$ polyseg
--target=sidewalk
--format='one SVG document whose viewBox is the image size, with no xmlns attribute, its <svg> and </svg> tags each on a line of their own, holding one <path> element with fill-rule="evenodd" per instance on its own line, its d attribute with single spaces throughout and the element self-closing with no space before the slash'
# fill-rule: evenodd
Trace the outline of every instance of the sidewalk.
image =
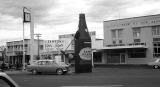
<svg viewBox="0 0 160 87">
<path fill-rule="evenodd" d="M 25 74 L 30 72 L 19 70 L 11 70 L 13 71 L 9 70 L 5 70 L 4 73 L 9 74 Z"/>
</svg>

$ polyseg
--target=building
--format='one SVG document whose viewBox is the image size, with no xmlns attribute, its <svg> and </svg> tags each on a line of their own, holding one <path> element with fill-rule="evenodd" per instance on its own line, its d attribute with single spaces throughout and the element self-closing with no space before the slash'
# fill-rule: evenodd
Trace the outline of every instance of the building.
<svg viewBox="0 0 160 87">
<path fill-rule="evenodd" d="M 44 57 L 45 56 L 46 56 L 50 55 L 52 58 L 54 60 L 59 63 L 68 63 L 68 58 L 65 58 L 64 54 L 63 56 L 61 52 L 58 52 L 60 51 L 54 48 L 58 48 L 55 46 L 61 46 L 60 48 L 67 53 L 73 54 L 74 56 L 74 34 L 65 34 L 63 35 L 59 35 L 59 40 L 46 40 L 46 45 L 44 44 L 43 48 L 44 46 L 44 52 L 40 54 Z M 96 48 L 101 47 L 103 47 L 103 39 L 96 39 L 96 32 L 94 31 L 92 32 L 90 32 L 91 39 L 92 43 L 92 47 L 93 57 L 93 59 L 94 57 L 93 62 L 95 62 L 95 63 L 99 61 L 98 59 L 100 59 L 97 57 L 101 57 L 101 53 L 97 51 L 96 52 Z M 46 51 L 48 50 L 49 50 L 50 48 L 50 51 Z M 46 50 L 45 49 L 48 49 Z"/>
<path fill-rule="evenodd" d="M 22 64 L 23 58 L 23 40 L 18 40 L 20 41 L 16 41 L 6 42 L 7 50 L 7 54 L 6 52 L 7 57 L 7 61 L 11 63 L 12 64 L 16 64 L 17 61 L 19 64 Z M 26 39 L 24 40 L 25 50 L 25 59 L 26 63 L 28 63 L 30 59 L 30 39 Z M 34 42 L 34 52 L 33 50 L 34 54 L 33 52 L 34 56 L 34 59 L 35 61 L 38 55 L 38 40 L 35 39 Z M 43 40 L 39 40 L 39 52 L 40 54 L 43 50 Z"/>
<path fill-rule="evenodd" d="M 102 59 L 98 59 L 103 61 L 98 64 L 146 64 L 149 62 L 155 61 L 158 58 L 160 58 L 160 14 L 157 15 L 153 15 L 137 17 L 121 19 L 116 20 L 106 21 L 103 22 L 104 32 L 104 47 L 100 48 L 96 48 L 102 53 Z"/>
<path fill-rule="evenodd" d="M 66 52 L 74 55 L 74 38 L 74 34 L 66 34 L 64 35 L 59 35 L 59 40 L 39 40 L 39 53 L 38 52 L 38 40 L 36 39 L 34 39 L 34 50 L 33 52 L 34 56 L 34 60 L 37 60 L 38 54 L 39 54 L 41 60 L 42 59 L 52 59 L 59 63 L 68 63 L 68 58 L 64 58 L 66 57 L 59 51 L 62 50 Z M 6 54 L 7 56 L 6 61 L 12 64 L 16 64 L 17 61 L 20 64 L 22 64 L 23 58 L 23 40 L 18 40 L 20 41 L 14 41 L 6 42 L 6 48 L 7 46 Z M 90 33 L 92 41 L 92 51 L 94 55 L 92 56 L 95 58 L 93 62 L 97 63 L 95 62 L 100 61 L 96 59 L 100 59 L 97 57 L 102 57 L 101 56 L 101 53 L 97 52 L 96 49 L 96 48 L 101 47 L 103 47 L 103 39 L 96 39 L 96 32 L 94 31 Z M 24 44 L 25 42 L 25 61 L 27 64 L 30 60 L 30 39 L 25 39 Z M 58 49 L 60 48 L 60 50 Z M 96 55 L 100 55 L 98 56 Z"/>
</svg>

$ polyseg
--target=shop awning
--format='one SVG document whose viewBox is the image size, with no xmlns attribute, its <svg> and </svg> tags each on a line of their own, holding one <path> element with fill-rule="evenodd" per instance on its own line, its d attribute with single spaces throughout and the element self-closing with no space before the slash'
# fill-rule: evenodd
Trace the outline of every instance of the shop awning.
<svg viewBox="0 0 160 87">
<path fill-rule="evenodd" d="M 120 44 L 108 45 L 105 47 L 96 48 L 96 50 L 101 50 L 114 49 L 125 49 L 138 48 L 143 48 L 147 49 L 149 47 L 145 45 L 147 44 L 145 43 L 132 43 L 128 44 Z"/>
</svg>

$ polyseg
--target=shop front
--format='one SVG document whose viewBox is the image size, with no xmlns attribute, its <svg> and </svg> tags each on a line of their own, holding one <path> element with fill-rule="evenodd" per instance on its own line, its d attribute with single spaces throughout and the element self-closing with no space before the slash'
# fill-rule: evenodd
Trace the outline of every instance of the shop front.
<svg viewBox="0 0 160 87">
<path fill-rule="evenodd" d="M 147 57 L 147 48 L 148 48 L 145 43 L 141 43 L 137 44 L 133 44 L 131 45 L 132 44 L 124 45 L 117 45 L 106 47 L 100 48 L 96 50 L 101 50 L 102 54 L 102 64 L 140 64 L 144 62 L 142 61 L 146 61 Z"/>
</svg>

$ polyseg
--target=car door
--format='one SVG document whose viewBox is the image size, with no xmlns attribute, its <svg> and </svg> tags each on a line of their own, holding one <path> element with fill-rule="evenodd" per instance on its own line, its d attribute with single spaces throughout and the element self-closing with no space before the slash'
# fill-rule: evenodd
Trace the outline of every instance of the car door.
<svg viewBox="0 0 160 87">
<path fill-rule="evenodd" d="M 53 61 L 47 61 L 45 66 L 46 72 L 55 72 L 56 67 L 55 66 L 53 63 Z"/>
<path fill-rule="evenodd" d="M 35 68 L 37 68 L 35 69 L 39 72 L 45 72 L 45 65 L 44 61 L 38 61 L 38 63 Z"/>
</svg>

